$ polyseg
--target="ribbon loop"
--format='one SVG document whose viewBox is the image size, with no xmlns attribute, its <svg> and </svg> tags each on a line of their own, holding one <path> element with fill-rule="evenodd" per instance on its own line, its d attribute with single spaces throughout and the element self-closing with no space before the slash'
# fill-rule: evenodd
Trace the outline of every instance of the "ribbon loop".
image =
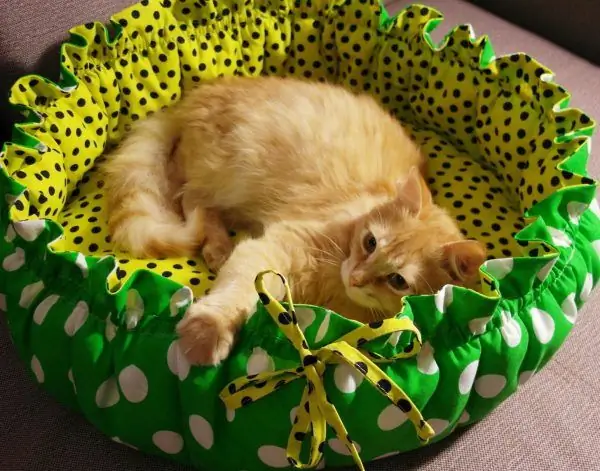
<svg viewBox="0 0 600 471">
<path fill-rule="evenodd" d="M 287 456 L 290 464 L 299 469 L 315 468 L 321 461 L 325 444 L 328 424 L 333 428 L 339 440 L 347 447 L 360 470 L 365 471 L 356 446 L 350 438 L 336 408 L 328 399 L 322 379 L 328 363 L 345 363 L 366 378 L 368 382 L 404 412 L 413 424 L 420 439 L 426 442 L 435 434 L 409 396 L 377 366 L 375 362 L 389 362 L 414 356 L 421 350 L 421 334 L 408 317 L 394 318 L 363 325 L 343 336 L 336 341 L 317 350 L 311 351 L 297 320 L 289 286 L 285 278 L 279 273 L 270 270 L 261 273 L 256 277 L 255 286 L 262 304 L 299 353 L 301 363 L 298 367 L 243 377 L 232 382 L 221 391 L 220 396 L 226 407 L 233 409 L 246 406 L 302 376 L 307 380 L 288 441 Z M 411 342 L 400 354 L 387 358 L 363 348 L 370 341 L 395 332 L 408 332 L 414 335 Z M 266 289 L 263 279 L 266 274 L 273 274 L 279 277 L 285 287 L 285 299 L 288 305 L 287 311 Z M 308 462 L 303 464 L 300 460 L 302 445 L 310 433 L 310 449 Z"/>
</svg>

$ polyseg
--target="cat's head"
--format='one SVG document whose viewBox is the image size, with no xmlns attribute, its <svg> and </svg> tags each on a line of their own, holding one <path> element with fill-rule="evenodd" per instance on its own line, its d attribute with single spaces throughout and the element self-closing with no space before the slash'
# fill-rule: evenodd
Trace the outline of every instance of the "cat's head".
<svg viewBox="0 0 600 471">
<path fill-rule="evenodd" d="M 486 256 L 485 250 L 479 242 L 464 239 L 453 218 L 445 211 L 433 203 L 430 193 L 418 171 L 410 171 L 409 178 L 397 186 L 397 196 L 391 201 L 377 207 L 356 222 L 351 240 L 349 257 L 342 264 L 341 275 L 348 297 L 357 304 L 393 315 L 401 309 L 403 297 L 410 294 L 432 294 L 448 283 L 475 288 L 479 281 L 478 271 Z"/>
</svg>

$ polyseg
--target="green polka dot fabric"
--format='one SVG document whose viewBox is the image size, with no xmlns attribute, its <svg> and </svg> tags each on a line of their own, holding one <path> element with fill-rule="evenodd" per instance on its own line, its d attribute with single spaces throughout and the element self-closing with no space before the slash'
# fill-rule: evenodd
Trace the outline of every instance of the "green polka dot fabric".
<svg viewBox="0 0 600 471">
<path fill-rule="evenodd" d="M 379 364 L 384 373 L 406 393 L 436 433 L 430 444 L 484 417 L 545 365 L 567 337 L 581 307 L 600 278 L 600 211 L 594 199 L 596 184 L 585 171 L 595 124 L 585 113 L 568 107 L 569 94 L 552 80 L 552 72 L 524 53 L 496 58 L 488 37 L 475 37 L 469 26 L 456 27 L 437 45 L 429 35 L 442 18 L 434 9 L 413 5 L 392 18 L 374 0 L 178 0 L 145 0 L 114 16 L 110 28 L 95 22 L 75 28 L 61 51 L 61 79 L 58 84 L 38 76 L 25 76 L 13 86 L 10 101 L 24 112 L 25 121 L 15 125 L 12 140 L 3 145 L 0 161 L 0 310 L 6 311 L 15 345 L 35 379 L 61 402 L 83 414 L 91 423 L 116 442 L 206 469 L 257 471 L 290 466 L 285 451 L 305 383 L 296 380 L 237 410 L 228 410 L 218 395 L 229 383 L 243 376 L 298 367 L 301 357 L 260 303 L 244 329 L 230 359 L 217 368 L 190 367 L 180 350 L 174 328 L 193 299 L 207 292 L 215 276 L 200 259 L 139 260 L 113 250 L 108 230 L 104 182 L 95 167 L 106 150 L 118 143 L 132 123 L 178 101 L 184 91 L 207 79 L 227 75 L 288 75 L 339 83 L 355 91 L 369 93 L 405 124 L 428 158 L 429 181 L 436 200 L 454 215 L 466 235 L 486 242 L 491 257 L 481 269 L 482 294 L 449 285 L 433 296 L 408 297 L 399 318 L 407 315 L 422 333 L 423 346 L 417 355 Z M 330 401 L 334 405 L 364 462 L 423 446 L 401 408 L 387 400 L 349 364 L 327 365 L 321 378 Z M 310 349 L 320 349 L 360 326 L 322 307 L 297 306 L 296 315 Z M 387 358 L 399 356 L 413 343 L 411 332 L 397 332 L 361 345 L 372 354 Z M 350 465 L 353 457 L 331 428 L 321 446 L 326 466 Z"/>
</svg>

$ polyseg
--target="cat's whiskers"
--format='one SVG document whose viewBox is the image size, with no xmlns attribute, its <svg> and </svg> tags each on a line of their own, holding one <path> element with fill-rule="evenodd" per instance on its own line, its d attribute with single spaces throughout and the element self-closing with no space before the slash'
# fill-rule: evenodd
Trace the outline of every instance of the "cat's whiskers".
<svg viewBox="0 0 600 471">
<path fill-rule="evenodd" d="M 322 263 L 337 267 L 339 267 L 339 263 L 338 263 L 335 261 L 330 259 L 316 258 L 315 259 L 316 261 Z"/>
<path fill-rule="evenodd" d="M 337 258 L 335 254 L 329 251 L 328 251 L 314 247 L 310 249 L 332 257 L 332 259 L 333 259 Z"/>
<path fill-rule="evenodd" d="M 381 207 L 377 207 L 376 209 L 379 221 L 379 223 L 383 225 L 385 223 L 385 219 L 382 214 L 380 208 Z"/>
<path fill-rule="evenodd" d="M 427 285 L 429 289 L 432 294 L 434 293 L 434 291 L 432 287 L 426 279 L 426 278 L 421 275 L 422 274 L 417 273 L 417 276 Z"/>
<path fill-rule="evenodd" d="M 326 239 L 332 244 L 333 248 L 337 250 L 339 254 L 344 256 L 346 255 L 344 251 L 339 245 L 338 243 L 334 241 L 331 237 L 326 234 L 322 232 L 318 232 L 318 234 Z"/>
<path fill-rule="evenodd" d="M 386 318 L 385 313 L 383 310 L 379 310 L 371 307 L 369 309 L 370 313 L 371 321 L 376 321 L 383 320 Z"/>
</svg>

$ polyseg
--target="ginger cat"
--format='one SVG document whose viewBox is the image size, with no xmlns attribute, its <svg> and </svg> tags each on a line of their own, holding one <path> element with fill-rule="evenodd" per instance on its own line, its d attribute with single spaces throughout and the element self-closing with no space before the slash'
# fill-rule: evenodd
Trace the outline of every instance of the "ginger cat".
<svg viewBox="0 0 600 471">
<path fill-rule="evenodd" d="M 295 302 L 322 305 L 352 319 L 367 322 L 393 316 L 401 309 L 403 295 L 434 293 L 446 284 L 473 285 L 478 282 L 478 270 L 486 255 L 480 243 L 465 239 L 450 216 L 434 203 L 419 170 L 426 162 L 399 123 L 368 96 L 357 96 L 337 86 L 285 78 L 221 78 L 189 92 L 180 103 L 139 123 L 105 163 L 110 209 L 109 225 L 114 243 L 136 256 L 149 257 L 193 255 L 199 249 L 210 267 L 220 272 L 210 294 L 194 302 L 178 326 L 182 346 L 192 364 L 217 364 L 228 356 L 239 328 L 254 310 L 258 299 L 253 283 L 257 272 L 268 269 L 278 270 L 289 279 Z M 227 234 L 230 227 L 249 231 L 252 236 L 234 247 Z M 274 296 L 284 296 L 280 280 L 267 277 L 267 287 Z"/>
</svg>

